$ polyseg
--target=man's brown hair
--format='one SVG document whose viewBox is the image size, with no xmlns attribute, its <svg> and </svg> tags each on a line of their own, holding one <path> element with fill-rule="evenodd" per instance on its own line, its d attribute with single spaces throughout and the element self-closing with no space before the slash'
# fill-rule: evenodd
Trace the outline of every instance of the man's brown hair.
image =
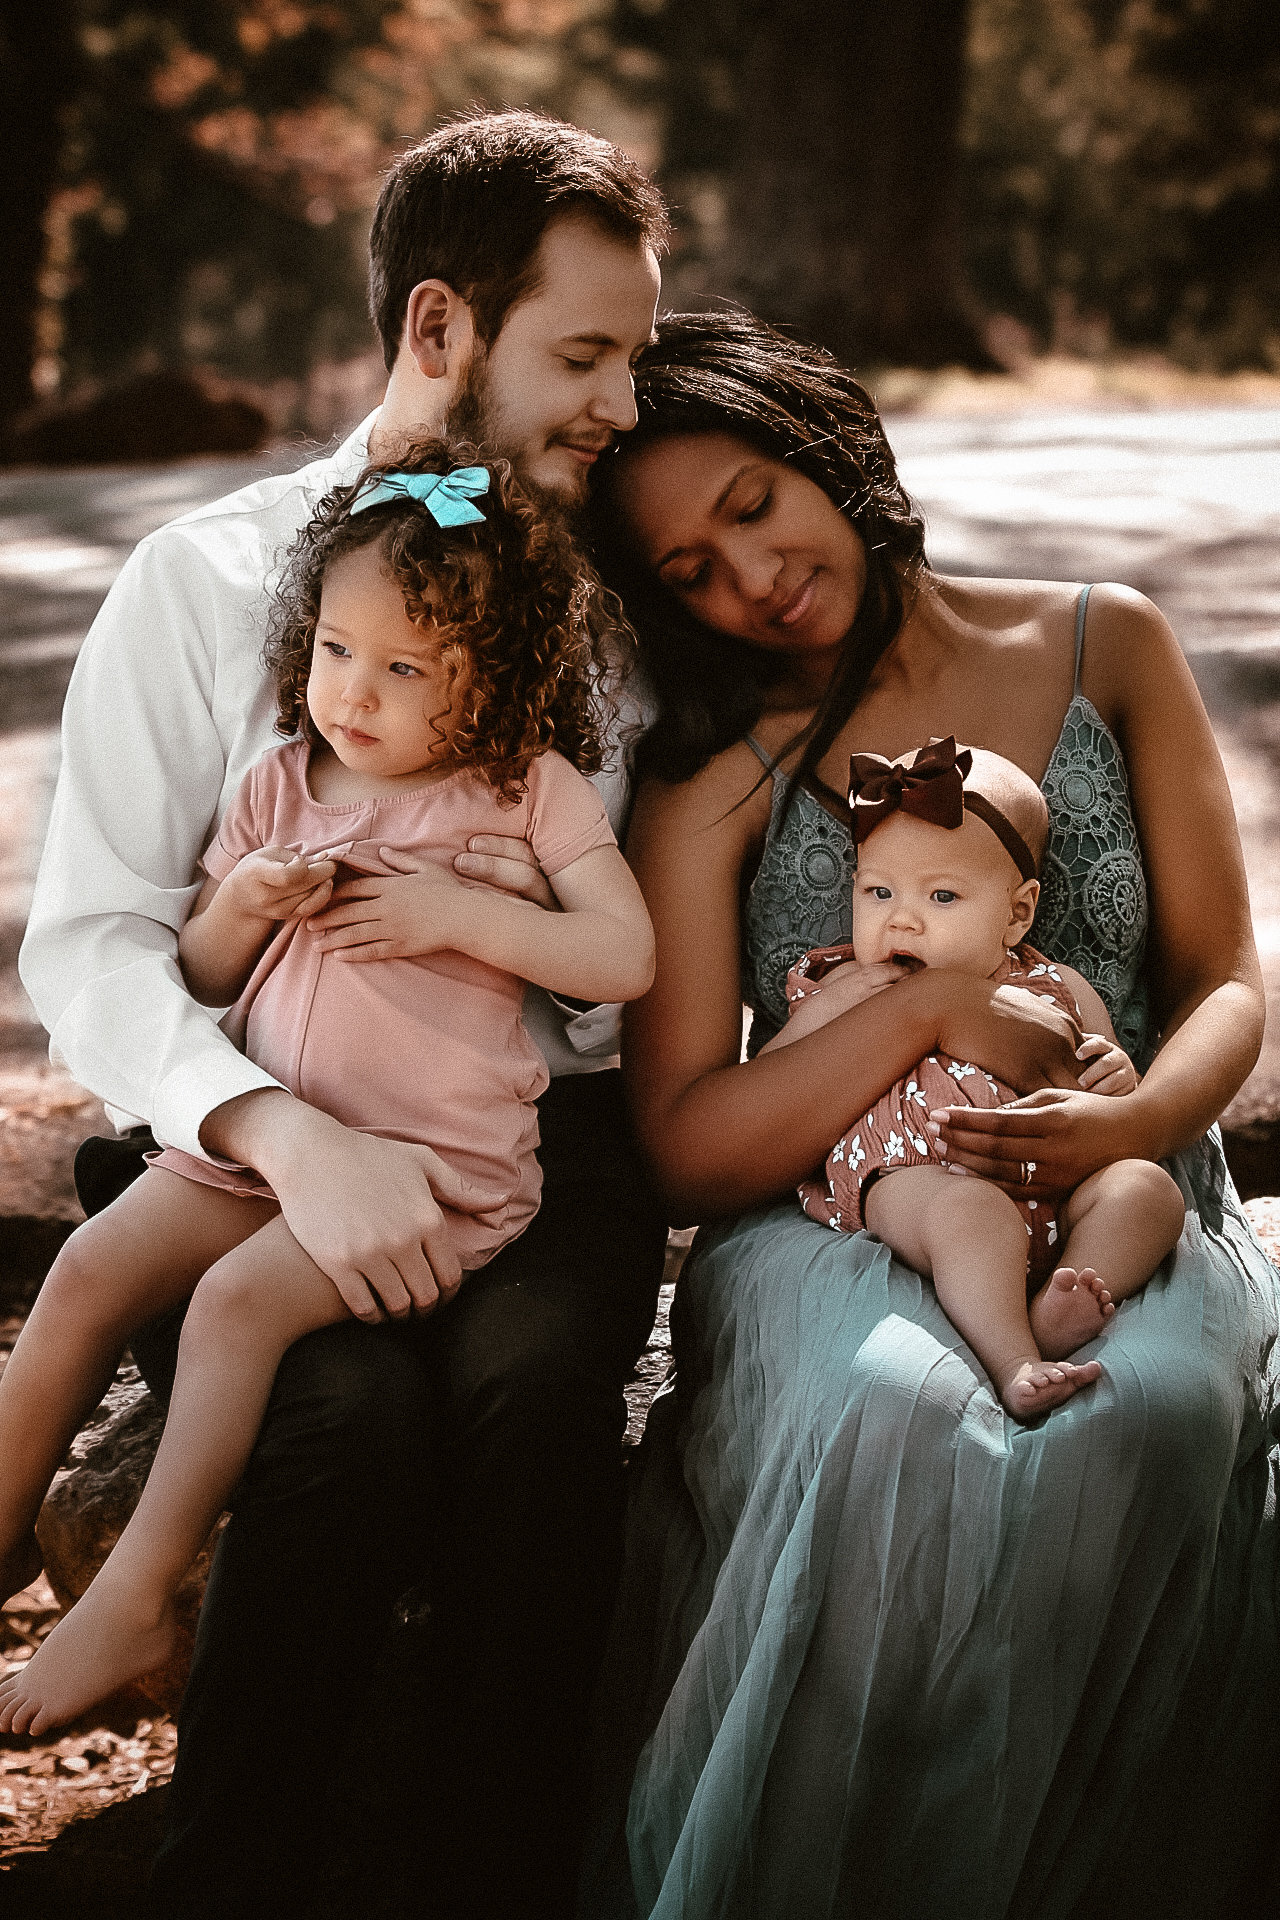
<svg viewBox="0 0 1280 1920">
<path fill-rule="evenodd" d="M 661 193 L 632 159 L 617 146 L 571 125 L 532 111 L 462 115 L 401 155 L 383 183 L 370 234 L 370 306 L 390 371 L 402 339 L 409 294 L 424 279 L 440 279 L 470 306 L 478 336 L 486 348 L 493 346 L 512 306 L 535 290 L 537 253 L 547 228 L 558 218 L 573 215 L 589 218 L 610 236 L 662 253 L 669 237 L 669 220 Z"/>
</svg>

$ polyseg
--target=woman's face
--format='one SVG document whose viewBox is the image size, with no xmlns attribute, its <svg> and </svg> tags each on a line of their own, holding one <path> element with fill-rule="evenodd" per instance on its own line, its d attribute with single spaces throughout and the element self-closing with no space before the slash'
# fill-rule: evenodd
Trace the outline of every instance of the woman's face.
<svg viewBox="0 0 1280 1920">
<path fill-rule="evenodd" d="M 621 460 L 614 493 L 645 562 L 688 609 L 707 626 L 762 648 L 810 655 L 837 651 L 853 622 L 866 584 L 865 552 L 859 535 L 819 486 L 787 464 L 763 455 L 731 433 L 671 438 Z"/>
</svg>

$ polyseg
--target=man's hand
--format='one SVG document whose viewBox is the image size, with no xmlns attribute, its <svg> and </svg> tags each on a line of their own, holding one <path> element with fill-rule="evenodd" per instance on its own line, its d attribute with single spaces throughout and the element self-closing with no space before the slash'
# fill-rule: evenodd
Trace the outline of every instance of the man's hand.
<svg viewBox="0 0 1280 1920">
<path fill-rule="evenodd" d="M 329 898 L 336 864 L 331 858 L 308 861 L 298 849 L 271 846 L 245 854 L 222 882 L 215 897 L 219 915 L 231 910 L 246 919 L 274 923 L 289 921 L 319 910 Z"/>
<path fill-rule="evenodd" d="M 551 911 L 559 911 L 559 904 L 527 840 L 495 835 L 477 835 L 468 840 L 468 851 L 454 857 L 455 871 L 469 879 L 478 880 Z"/>
<path fill-rule="evenodd" d="M 1102 1034 L 1087 1034 L 1076 1054 L 1077 1059 L 1091 1063 L 1079 1077 L 1079 1084 L 1083 1089 L 1112 1097 L 1130 1094 L 1135 1091 L 1139 1083 L 1139 1076 L 1130 1058 L 1114 1039 Z"/>
<path fill-rule="evenodd" d="M 429 1312 L 457 1291 L 463 1273 L 440 1202 L 465 1208 L 474 1200 L 467 1182 L 427 1147 L 356 1132 L 282 1091 L 266 1089 L 230 1100 L 207 1117 L 200 1135 L 206 1150 L 257 1169 L 276 1191 L 287 1227 L 308 1254 L 331 1280 L 354 1315 L 367 1322 Z"/>
</svg>

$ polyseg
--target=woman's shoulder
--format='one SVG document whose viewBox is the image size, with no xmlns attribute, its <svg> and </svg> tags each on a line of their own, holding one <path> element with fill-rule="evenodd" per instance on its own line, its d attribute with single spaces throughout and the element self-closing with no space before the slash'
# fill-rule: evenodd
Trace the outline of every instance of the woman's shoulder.
<svg viewBox="0 0 1280 1920">
<path fill-rule="evenodd" d="M 668 782 L 652 775 L 640 783 L 633 819 L 642 822 L 647 830 L 713 833 L 719 839 L 748 840 L 767 831 L 772 800 L 773 780 L 771 772 L 744 740 L 714 755 L 697 773 L 682 782 Z"/>
</svg>

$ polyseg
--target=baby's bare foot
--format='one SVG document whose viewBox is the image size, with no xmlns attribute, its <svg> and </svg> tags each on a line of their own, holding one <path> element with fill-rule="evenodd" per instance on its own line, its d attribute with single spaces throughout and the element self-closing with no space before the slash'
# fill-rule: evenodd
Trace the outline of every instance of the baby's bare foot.
<svg viewBox="0 0 1280 1920">
<path fill-rule="evenodd" d="M 0 1603 L 19 1593 L 37 1579 L 43 1568 L 43 1556 L 33 1531 L 20 1540 L 6 1553 L 0 1555 Z"/>
<path fill-rule="evenodd" d="M 1102 1368 L 1096 1360 L 1078 1366 L 1066 1361 L 1046 1362 L 1036 1358 L 1017 1363 L 998 1384 L 1002 1402 L 1008 1414 L 1021 1421 L 1032 1420 L 1061 1404 L 1100 1376 Z"/>
<path fill-rule="evenodd" d="M 1116 1311 L 1110 1294 L 1093 1269 L 1085 1267 L 1079 1271 L 1061 1266 L 1035 1296 L 1029 1308 L 1030 1323 L 1041 1355 L 1047 1360 L 1062 1360 L 1098 1334 Z"/>
<path fill-rule="evenodd" d="M 0 1681 L 0 1732 L 37 1735 L 75 1719 L 91 1705 L 133 1680 L 162 1666 L 174 1652 L 177 1625 L 171 1600 L 159 1612 L 140 1607 L 136 1595 L 119 1585 L 103 1584 L 100 1576 L 24 1666 L 10 1669 Z"/>
</svg>

